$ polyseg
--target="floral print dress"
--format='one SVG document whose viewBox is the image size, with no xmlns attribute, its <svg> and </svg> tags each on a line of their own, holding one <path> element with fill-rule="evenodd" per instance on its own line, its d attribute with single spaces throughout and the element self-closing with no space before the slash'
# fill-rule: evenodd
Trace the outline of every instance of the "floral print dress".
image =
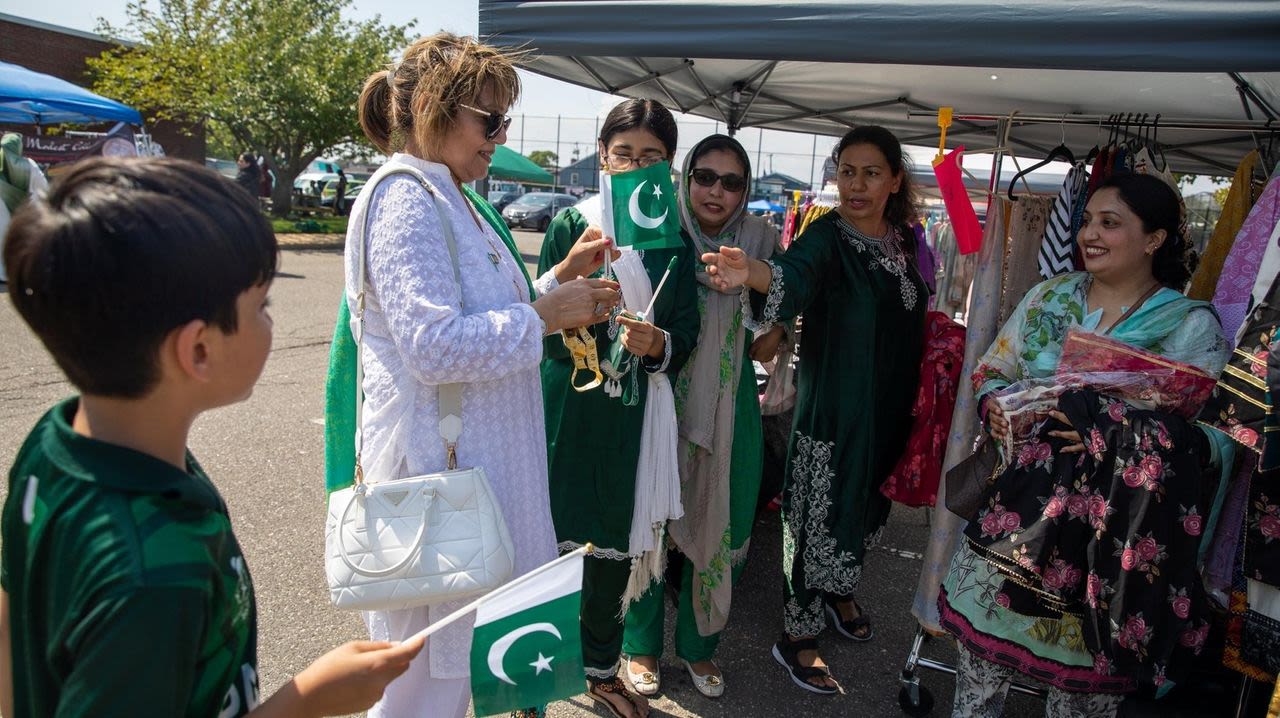
<svg viewBox="0 0 1280 718">
<path fill-rule="evenodd" d="M 1146 682 L 1166 691 L 1187 662 L 1184 656 L 1200 652 L 1208 634 L 1207 609 L 1195 564 L 1210 499 L 1201 489 L 1202 458 L 1211 453 L 1205 431 L 1177 415 L 1159 410 L 1142 410 L 1088 389 L 1065 393 L 1058 405 L 1084 439 L 1084 454 L 1061 454 L 1066 441 L 1043 434 L 1020 445 L 987 495 L 985 506 L 970 524 L 944 583 L 939 602 L 943 623 L 973 655 L 1017 670 L 1068 692 L 1125 693 Z M 1023 379 L 1050 377 L 1057 366 L 1068 327 L 1096 328 L 1100 313 L 1087 311 L 1088 274 L 1074 273 L 1044 282 L 1028 293 L 981 362 L 972 380 L 980 397 Z M 1230 352 L 1212 309 L 1165 288 L 1113 330 L 1112 337 L 1217 374 Z"/>
</svg>

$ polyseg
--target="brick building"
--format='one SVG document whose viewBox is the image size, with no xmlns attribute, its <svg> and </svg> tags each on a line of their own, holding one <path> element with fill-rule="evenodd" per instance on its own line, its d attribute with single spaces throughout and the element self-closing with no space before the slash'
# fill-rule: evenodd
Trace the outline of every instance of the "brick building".
<svg viewBox="0 0 1280 718">
<path fill-rule="evenodd" d="M 89 57 L 95 57 L 116 44 L 103 36 L 39 22 L 0 12 L 0 61 L 21 65 L 33 71 L 51 75 L 87 88 L 92 84 L 85 61 Z M 206 155 L 206 142 L 203 124 L 188 129 L 189 134 L 183 132 L 179 126 L 169 122 L 159 122 L 146 126 L 153 140 L 164 148 L 166 155 L 203 163 Z M 13 130 L 29 135 L 35 132 L 32 125 L 0 125 L 0 129 Z M 84 129 L 106 130 L 114 123 L 107 123 L 99 126 L 90 126 Z"/>
</svg>

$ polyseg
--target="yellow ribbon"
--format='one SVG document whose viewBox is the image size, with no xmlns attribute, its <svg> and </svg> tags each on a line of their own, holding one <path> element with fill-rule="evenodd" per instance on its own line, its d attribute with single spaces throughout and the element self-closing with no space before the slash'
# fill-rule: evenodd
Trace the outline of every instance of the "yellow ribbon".
<svg viewBox="0 0 1280 718">
<path fill-rule="evenodd" d="M 585 392 L 602 384 L 603 378 L 600 368 L 596 342 L 594 337 L 586 327 L 565 329 L 561 331 L 563 341 L 570 353 L 574 363 L 574 367 L 571 379 L 571 385 L 577 392 Z M 594 379 L 584 385 L 578 386 L 577 379 L 578 372 L 583 370 L 590 370 L 594 375 Z"/>
</svg>

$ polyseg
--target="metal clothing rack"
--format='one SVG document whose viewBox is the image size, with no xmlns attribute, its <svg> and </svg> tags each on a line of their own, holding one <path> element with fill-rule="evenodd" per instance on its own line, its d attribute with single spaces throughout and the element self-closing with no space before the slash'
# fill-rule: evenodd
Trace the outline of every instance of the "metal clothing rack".
<svg viewBox="0 0 1280 718">
<path fill-rule="evenodd" d="M 1015 124 L 1033 124 L 1104 125 L 1115 122 L 1118 116 L 1122 121 L 1126 113 L 1115 115 L 1089 115 L 1070 113 L 1055 115 L 1024 114 L 1019 112 L 1011 115 L 973 114 L 954 113 L 952 118 L 956 121 L 968 121 L 973 122 L 1010 120 Z M 1157 127 L 1164 129 L 1180 130 L 1263 132 L 1280 131 L 1280 121 L 1273 118 L 1265 120 L 1250 120 L 1167 118 L 1160 114 Z M 938 113 L 912 110 L 907 113 L 909 117 L 933 117 Z M 1140 117 L 1143 113 L 1128 113 L 1131 118 Z M 1156 116 L 1147 112 L 1148 120 Z M 1130 124 L 1136 124 L 1136 120 L 1131 120 Z"/>
<path fill-rule="evenodd" d="M 1253 139 L 1255 146 L 1261 146 L 1257 135 L 1262 134 L 1274 136 L 1280 132 L 1280 111 L 1253 94 L 1242 93 L 1242 102 L 1247 119 L 1166 118 L 1162 114 L 1140 113 L 1119 113 L 1107 115 L 1093 115 L 1066 113 L 1057 115 L 1012 113 L 1000 115 L 985 113 L 954 113 L 952 119 L 973 128 L 977 122 L 997 122 L 996 135 L 1002 136 L 1001 122 L 1008 123 L 1008 127 L 1037 124 L 1081 125 L 1118 128 L 1122 137 L 1135 137 L 1145 131 L 1159 132 L 1159 130 L 1237 132 L 1242 135 L 1163 145 L 1166 151 L 1228 170 L 1234 169 L 1190 151 L 1197 148 Z M 910 118 L 935 117 L 937 111 L 909 110 L 906 115 Z M 1253 119 L 1255 105 L 1265 119 Z M 1035 149 L 1032 145 L 1022 141 L 1022 144 Z M 1132 127 L 1138 132 L 1129 132 Z"/>
</svg>

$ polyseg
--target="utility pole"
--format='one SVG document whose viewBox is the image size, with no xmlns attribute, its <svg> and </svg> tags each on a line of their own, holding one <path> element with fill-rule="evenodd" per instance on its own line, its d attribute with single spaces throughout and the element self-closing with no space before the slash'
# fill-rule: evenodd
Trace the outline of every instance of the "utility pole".
<svg viewBox="0 0 1280 718">
<path fill-rule="evenodd" d="M 814 170 L 816 163 L 816 147 L 817 137 L 816 133 L 813 137 L 813 146 L 811 152 L 811 162 L 810 181 L 811 189 L 816 192 L 821 190 L 820 183 L 815 183 L 814 178 Z"/>
<path fill-rule="evenodd" d="M 761 155 L 762 146 L 763 128 L 758 128 L 758 135 L 757 158 L 756 166 L 757 168 L 757 177 L 762 176 Z"/>
<path fill-rule="evenodd" d="M 520 144 L 520 154 L 524 155 L 525 122 L 526 115 L 522 113 L 521 117 Z"/>
<path fill-rule="evenodd" d="M 561 116 L 557 115 L 556 148 L 556 166 L 559 162 L 560 150 L 561 124 Z M 552 192 L 556 192 L 558 187 L 558 172 L 552 172 L 553 179 Z"/>
</svg>

